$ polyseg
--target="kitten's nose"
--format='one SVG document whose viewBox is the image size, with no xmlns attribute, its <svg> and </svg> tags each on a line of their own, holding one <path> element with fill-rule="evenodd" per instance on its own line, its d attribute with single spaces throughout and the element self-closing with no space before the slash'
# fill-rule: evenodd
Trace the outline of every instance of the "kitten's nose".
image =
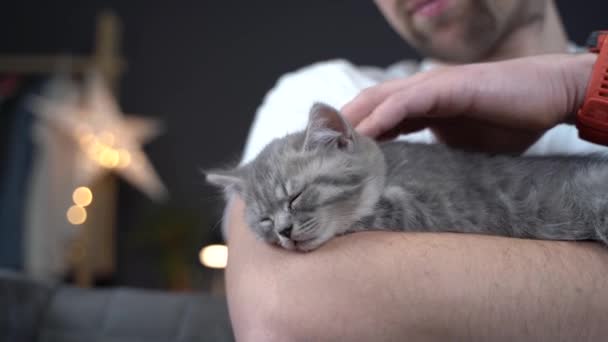
<svg viewBox="0 0 608 342">
<path fill-rule="evenodd" d="M 290 225 L 283 228 L 279 231 L 279 235 L 280 235 L 286 238 L 291 238 L 291 236 L 293 225 Z"/>
</svg>

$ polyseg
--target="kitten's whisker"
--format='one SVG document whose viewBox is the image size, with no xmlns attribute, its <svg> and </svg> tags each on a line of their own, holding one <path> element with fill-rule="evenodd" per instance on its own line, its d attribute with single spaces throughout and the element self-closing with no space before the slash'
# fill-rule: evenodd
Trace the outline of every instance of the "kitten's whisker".
<svg viewBox="0 0 608 342">
<path fill-rule="evenodd" d="M 309 232 L 315 229 L 317 225 L 317 221 L 316 218 L 313 217 L 309 219 L 305 221 L 304 221 L 300 227 L 299 232 L 304 233 L 305 233 Z"/>
<path fill-rule="evenodd" d="M 308 231 L 313 225 L 314 227 L 314 222 L 311 222 L 311 221 L 307 223 L 302 225 L 299 230 L 303 232 Z"/>
<path fill-rule="evenodd" d="M 218 219 L 216 223 L 213 225 L 211 230 L 214 231 L 218 229 L 218 226 L 221 231 L 221 225 L 223 221 L 223 218 L 219 218 L 221 219 Z"/>
</svg>

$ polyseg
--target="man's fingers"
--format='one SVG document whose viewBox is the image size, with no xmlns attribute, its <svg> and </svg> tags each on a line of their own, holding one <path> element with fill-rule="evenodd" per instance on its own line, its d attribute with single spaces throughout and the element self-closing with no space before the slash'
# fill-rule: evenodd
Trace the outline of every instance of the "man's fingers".
<svg viewBox="0 0 608 342">
<path fill-rule="evenodd" d="M 360 124 L 356 126 L 357 131 L 362 134 L 373 137 L 377 137 L 396 127 L 405 117 L 407 114 L 408 97 L 406 92 L 400 91 L 391 95 L 376 107 Z"/>
<path fill-rule="evenodd" d="M 341 109 L 341 112 L 348 121 L 354 126 L 358 125 L 366 117 L 388 96 L 401 86 L 402 80 L 394 80 L 370 87 L 365 89 Z"/>
<path fill-rule="evenodd" d="M 434 76 L 437 72 L 423 72 L 407 78 L 396 79 L 384 82 L 374 86 L 365 89 L 358 95 L 341 109 L 341 112 L 352 125 L 356 126 L 372 113 L 376 107 L 386 100 L 386 98 L 398 91 L 407 89 L 416 86 L 420 82 Z"/>
<path fill-rule="evenodd" d="M 382 141 L 391 140 L 397 137 L 402 134 L 413 133 L 424 129 L 432 125 L 435 120 L 431 119 L 421 118 L 414 118 L 403 121 L 396 126 L 389 130 L 379 135 L 376 139 Z"/>
<path fill-rule="evenodd" d="M 467 74 L 448 74 L 442 75 L 436 74 L 421 81 L 417 82 L 415 86 L 410 86 L 393 93 L 375 108 L 356 128 L 360 133 L 374 137 L 378 137 L 397 126 L 404 120 L 409 121 L 417 118 L 430 119 L 454 117 L 462 115 L 472 110 L 475 90 L 469 86 L 463 86 L 471 83 L 462 79 Z"/>
<path fill-rule="evenodd" d="M 405 120 L 424 117 L 433 106 L 437 92 L 425 92 L 421 84 L 417 87 L 398 91 L 390 95 L 371 112 L 356 128 L 360 133 L 373 137 L 377 137 L 398 126 Z"/>
</svg>

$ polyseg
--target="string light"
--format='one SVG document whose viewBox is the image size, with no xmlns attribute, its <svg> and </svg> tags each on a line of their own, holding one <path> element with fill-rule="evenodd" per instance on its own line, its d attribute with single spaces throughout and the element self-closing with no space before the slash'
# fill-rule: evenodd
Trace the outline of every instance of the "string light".
<svg viewBox="0 0 608 342">
<path fill-rule="evenodd" d="M 91 133 L 90 130 L 82 129 L 79 134 L 79 141 L 81 148 L 89 158 L 97 163 L 101 166 L 108 169 L 121 168 L 128 168 L 132 163 L 132 157 L 130 152 L 124 148 L 117 148 L 115 145 L 117 141 L 116 136 L 111 132 L 107 131 L 103 131 L 98 134 Z"/>
<path fill-rule="evenodd" d="M 87 187 L 82 186 L 77 188 L 76 188 L 73 193 L 72 198 L 76 206 L 85 207 L 91 204 L 93 198 L 91 190 Z"/>
<path fill-rule="evenodd" d="M 227 246 L 223 245 L 209 245 L 203 248 L 202 248 L 199 254 L 199 259 L 202 265 L 207 267 L 212 268 L 222 269 L 226 267 L 227 263 L 228 255 L 228 251 Z"/>
<path fill-rule="evenodd" d="M 80 186 L 73 191 L 72 195 L 72 199 L 74 203 L 67 211 L 66 215 L 68 222 L 74 225 L 80 225 L 86 222 L 87 218 L 87 212 L 85 207 L 91 204 L 93 199 L 93 195 L 91 190 L 87 187 L 83 186 Z"/>
<path fill-rule="evenodd" d="M 107 168 L 115 168 L 119 163 L 119 155 L 117 151 L 115 149 L 104 146 L 103 146 L 101 151 L 98 156 L 97 161 L 103 166 Z"/>
<path fill-rule="evenodd" d="M 124 148 L 116 148 L 115 145 L 117 141 L 116 137 L 111 131 L 102 131 L 97 134 L 93 133 L 89 127 L 81 126 L 77 131 L 79 144 L 84 153 L 92 160 L 101 166 L 108 169 L 121 168 L 126 168 L 130 166 L 132 162 L 132 157 L 130 152 Z M 92 191 L 87 187 L 82 186 L 75 189 L 72 195 L 74 203 L 68 210 L 66 214 L 68 221 L 74 225 L 79 225 L 84 223 L 87 218 L 86 206 L 90 205 L 93 199 Z"/>
<path fill-rule="evenodd" d="M 133 158 L 130 152 L 124 148 L 117 148 L 115 145 L 117 141 L 115 134 L 109 131 L 102 131 L 97 134 L 93 132 L 88 126 L 82 126 L 77 129 L 78 141 L 83 152 L 92 160 L 101 166 L 108 169 L 120 168 L 123 169 L 132 165 Z M 93 199 L 92 191 L 87 187 L 82 186 L 75 189 L 72 195 L 74 203 L 67 211 L 66 216 L 69 222 L 74 225 L 81 225 L 87 220 L 87 212 L 85 207 L 91 204 Z"/>
<path fill-rule="evenodd" d="M 72 205 L 68 210 L 66 215 L 69 222 L 74 225 L 78 225 L 82 224 L 86 221 L 87 217 L 87 213 L 85 208 L 82 207 L 77 205 Z"/>
</svg>

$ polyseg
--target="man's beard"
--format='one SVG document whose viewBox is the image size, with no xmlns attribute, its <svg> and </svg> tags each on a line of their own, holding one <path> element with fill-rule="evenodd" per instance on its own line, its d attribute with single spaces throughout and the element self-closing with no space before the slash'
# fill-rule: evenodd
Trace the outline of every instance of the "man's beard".
<svg viewBox="0 0 608 342">
<path fill-rule="evenodd" d="M 414 38 L 412 42 L 415 48 L 421 52 L 425 56 L 447 62 L 460 63 L 467 63 L 479 61 L 491 51 L 498 42 L 501 35 L 499 31 L 499 22 L 485 0 L 472 0 L 470 9 L 467 13 L 465 17 L 455 18 L 448 16 L 439 19 L 434 23 L 434 27 L 432 31 L 437 32 L 450 25 L 462 25 L 461 32 L 458 32 L 452 43 L 447 45 L 443 42 L 440 43 L 432 39 L 435 33 L 417 28 L 412 23 L 410 29 Z"/>
</svg>

